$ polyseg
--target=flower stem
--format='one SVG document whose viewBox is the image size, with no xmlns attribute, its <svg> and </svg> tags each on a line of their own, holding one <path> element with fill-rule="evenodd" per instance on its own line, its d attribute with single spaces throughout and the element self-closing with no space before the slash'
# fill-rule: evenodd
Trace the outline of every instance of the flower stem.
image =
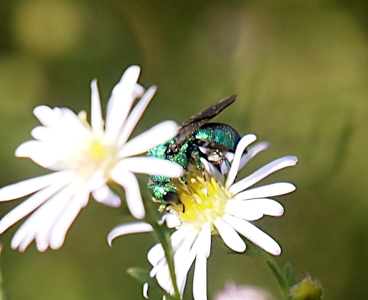
<svg viewBox="0 0 368 300">
<path fill-rule="evenodd" d="M 289 288 L 287 283 L 282 273 L 277 265 L 274 260 L 273 258 L 266 260 L 266 263 L 270 269 L 275 278 L 279 285 L 284 295 L 285 299 L 288 299 L 289 293 Z"/>
<path fill-rule="evenodd" d="M 288 282 L 280 269 L 271 255 L 256 245 L 248 241 L 247 245 L 249 246 L 248 253 L 249 256 L 256 257 L 260 259 L 264 262 L 265 262 L 268 267 L 275 278 L 283 294 L 285 299 L 288 299 L 289 295 L 289 287 L 290 289 Z"/>
<path fill-rule="evenodd" d="M 160 225 L 156 222 L 152 222 L 150 223 L 156 233 L 159 240 L 164 250 L 166 259 L 167 260 L 169 269 L 170 275 L 173 285 L 176 300 L 177 299 L 181 299 L 177 284 L 175 272 L 174 259 L 174 253 L 172 248 L 170 234 L 166 227 Z"/>
</svg>

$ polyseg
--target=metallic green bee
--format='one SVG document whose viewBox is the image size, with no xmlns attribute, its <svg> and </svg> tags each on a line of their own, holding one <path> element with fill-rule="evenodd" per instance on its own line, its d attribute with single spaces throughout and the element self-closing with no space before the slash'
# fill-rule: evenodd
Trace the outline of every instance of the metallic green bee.
<svg viewBox="0 0 368 300">
<path fill-rule="evenodd" d="M 204 158 L 213 165 L 220 169 L 224 162 L 228 168 L 231 165 L 226 157 L 226 153 L 231 152 L 235 152 L 235 149 L 241 137 L 237 131 L 229 125 L 217 123 L 206 123 L 235 101 L 236 96 L 231 96 L 220 101 L 192 117 L 181 125 L 176 136 L 165 143 L 157 146 L 148 151 L 148 156 L 169 160 L 177 163 L 187 170 L 189 164 L 194 164 L 197 168 L 204 169 L 200 159 Z M 150 180 L 148 189 L 154 200 L 167 204 L 181 202 L 178 198 L 177 192 L 171 184 L 172 178 L 155 175 L 149 175 Z"/>
</svg>

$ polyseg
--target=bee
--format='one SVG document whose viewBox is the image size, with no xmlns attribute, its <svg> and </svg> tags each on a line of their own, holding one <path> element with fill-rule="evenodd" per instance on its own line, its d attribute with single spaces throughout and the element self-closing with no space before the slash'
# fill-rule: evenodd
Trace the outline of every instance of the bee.
<svg viewBox="0 0 368 300">
<path fill-rule="evenodd" d="M 170 160 L 177 163 L 187 170 L 189 165 L 193 164 L 200 169 L 204 169 L 200 159 L 203 158 L 219 169 L 224 161 L 228 168 L 230 168 L 230 164 L 226 156 L 227 153 L 235 152 L 236 147 L 241 137 L 237 131 L 229 125 L 218 123 L 207 123 L 214 117 L 236 100 L 236 96 L 234 95 L 227 98 L 223 99 L 200 112 L 181 124 L 176 135 L 165 143 L 157 146 L 148 151 L 147 155 L 153 157 Z M 149 193 L 152 197 L 154 201 L 163 203 L 167 205 L 180 202 L 176 189 L 170 184 L 173 178 L 151 174 L 149 175 L 150 181 L 148 187 Z"/>
</svg>

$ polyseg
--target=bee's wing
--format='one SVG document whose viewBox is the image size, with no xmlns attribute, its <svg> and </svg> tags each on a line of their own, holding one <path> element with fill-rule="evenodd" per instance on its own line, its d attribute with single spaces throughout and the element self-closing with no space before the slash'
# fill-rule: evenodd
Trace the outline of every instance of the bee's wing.
<svg viewBox="0 0 368 300">
<path fill-rule="evenodd" d="M 180 148 L 195 132 L 199 128 L 205 124 L 214 117 L 218 114 L 224 109 L 231 104 L 236 100 L 236 94 L 229 97 L 224 99 L 223 99 L 192 117 L 183 123 L 179 128 L 178 133 L 174 138 L 176 146 Z"/>
</svg>

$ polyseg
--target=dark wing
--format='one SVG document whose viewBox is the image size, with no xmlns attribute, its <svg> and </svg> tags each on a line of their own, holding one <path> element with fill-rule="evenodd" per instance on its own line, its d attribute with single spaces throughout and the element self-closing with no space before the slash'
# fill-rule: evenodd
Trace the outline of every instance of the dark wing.
<svg viewBox="0 0 368 300">
<path fill-rule="evenodd" d="M 224 99 L 223 99 L 211 106 L 202 111 L 185 122 L 179 127 L 178 134 L 174 138 L 175 146 L 179 148 L 194 134 L 196 130 L 205 124 L 228 106 L 233 103 L 236 99 L 236 94 L 229 97 Z"/>
</svg>

